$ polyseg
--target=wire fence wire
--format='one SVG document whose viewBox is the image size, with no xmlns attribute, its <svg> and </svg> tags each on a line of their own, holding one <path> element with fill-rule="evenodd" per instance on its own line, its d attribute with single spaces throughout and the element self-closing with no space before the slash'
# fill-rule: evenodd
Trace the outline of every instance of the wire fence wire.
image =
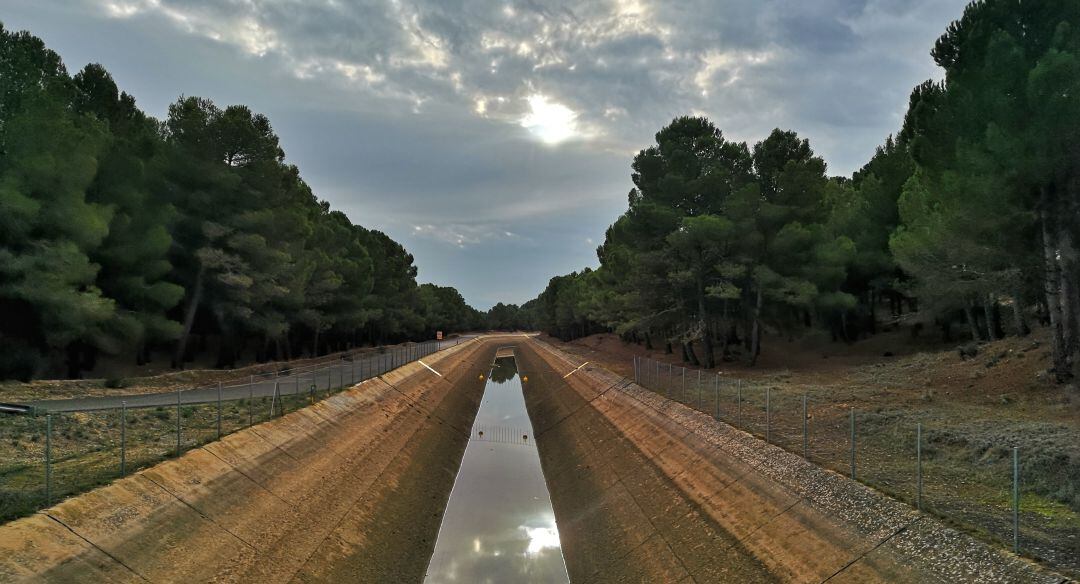
<svg viewBox="0 0 1080 584">
<path fill-rule="evenodd" d="M 1064 463 L 1057 469 L 1045 468 L 1056 457 L 1029 453 L 1033 465 L 1024 466 L 1025 453 L 1012 444 L 991 445 L 976 459 L 949 448 L 952 436 L 946 423 L 934 420 L 912 421 L 912 412 L 884 409 L 865 411 L 837 401 L 822 401 L 802 390 L 737 379 L 719 373 L 682 367 L 640 357 L 633 359 L 635 381 L 644 388 L 684 404 L 826 468 L 852 478 L 933 515 L 956 528 L 1075 574 L 1080 571 L 1080 521 L 1075 513 L 1066 509 L 1059 513 L 1047 511 L 1046 493 L 1035 493 L 1024 484 L 1024 473 L 1038 463 L 1040 473 L 1059 473 L 1063 491 L 1076 486 Z"/>
<path fill-rule="evenodd" d="M 38 407 L 29 415 L 0 415 L 0 517 L 0 521 L 8 521 L 49 506 L 70 497 L 216 440 L 223 436 L 310 405 L 351 386 L 463 341 L 429 341 L 390 348 L 380 347 L 377 352 L 347 354 L 318 366 L 283 370 L 272 376 L 249 376 L 248 383 L 181 389 L 174 392 L 106 398 L 107 406 L 94 404 L 80 410 L 50 411 Z"/>
</svg>

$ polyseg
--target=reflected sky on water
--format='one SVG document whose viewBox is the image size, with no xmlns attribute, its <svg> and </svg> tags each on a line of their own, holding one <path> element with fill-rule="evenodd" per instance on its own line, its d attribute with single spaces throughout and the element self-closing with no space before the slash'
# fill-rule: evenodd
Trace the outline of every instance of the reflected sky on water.
<svg viewBox="0 0 1080 584">
<path fill-rule="evenodd" d="M 568 583 L 555 519 L 525 406 L 521 383 L 513 358 L 500 358 L 493 367 L 448 504 L 425 581 L 430 584 L 453 583 Z"/>
</svg>

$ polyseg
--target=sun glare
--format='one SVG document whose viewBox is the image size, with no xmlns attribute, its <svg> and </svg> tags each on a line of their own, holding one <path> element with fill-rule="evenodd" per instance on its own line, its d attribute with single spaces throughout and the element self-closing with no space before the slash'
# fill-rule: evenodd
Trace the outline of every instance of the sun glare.
<svg viewBox="0 0 1080 584">
<path fill-rule="evenodd" d="M 562 104 L 550 102 L 546 96 L 536 94 L 527 98 L 531 111 L 521 119 L 520 124 L 534 135 L 547 144 L 557 144 L 575 136 L 577 132 L 576 118 L 577 114 Z"/>
<path fill-rule="evenodd" d="M 555 548 L 560 548 L 561 544 L 557 529 L 552 527 L 539 527 L 535 528 L 527 527 L 522 527 L 526 532 L 529 541 L 527 547 L 526 554 L 530 555 L 534 555 L 546 549 Z"/>
</svg>

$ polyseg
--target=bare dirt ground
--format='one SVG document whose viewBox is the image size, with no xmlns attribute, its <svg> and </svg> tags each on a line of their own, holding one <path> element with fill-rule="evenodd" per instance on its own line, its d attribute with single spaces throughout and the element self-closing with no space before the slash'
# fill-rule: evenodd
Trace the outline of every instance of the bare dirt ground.
<svg viewBox="0 0 1080 584">
<path fill-rule="evenodd" d="M 0 381 L 0 402 L 17 403 L 37 400 L 95 396 L 126 395 L 161 392 L 179 388 L 208 387 L 218 383 L 245 382 L 252 376 L 258 377 L 293 369 L 301 369 L 337 361 L 347 354 L 370 355 L 395 349 L 405 344 L 374 347 L 359 347 L 345 352 L 333 353 L 317 357 L 249 364 L 230 369 L 199 368 L 197 364 L 193 367 L 181 370 L 170 370 L 164 361 L 147 366 L 102 367 L 113 370 L 114 376 L 79 379 L 41 379 L 28 382 L 14 381 Z"/>
<path fill-rule="evenodd" d="M 545 337 L 548 342 L 587 361 L 594 362 L 632 379 L 634 355 L 660 361 L 659 377 L 645 380 L 650 387 L 720 418 L 802 455 L 802 396 L 809 398 L 808 455 L 811 461 L 846 474 L 850 472 L 850 415 L 855 410 L 857 479 L 912 505 L 916 494 L 915 446 L 916 422 L 923 425 L 923 507 L 955 527 L 1010 548 L 1012 539 L 1011 507 L 1012 446 L 1019 447 L 1021 476 L 1021 553 L 1075 576 L 1080 572 L 1080 395 L 1074 387 L 1053 385 L 1044 372 L 1049 363 L 1048 345 L 1041 334 L 981 344 L 974 358 L 961 358 L 956 346 L 914 339 L 906 332 L 895 331 L 849 345 L 815 337 L 793 341 L 767 337 L 758 367 L 723 362 L 717 370 L 704 372 L 702 388 L 697 387 L 697 371 L 689 367 L 684 391 L 679 357 L 624 342 L 614 335 L 596 335 L 567 343 Z"/>
</svg>

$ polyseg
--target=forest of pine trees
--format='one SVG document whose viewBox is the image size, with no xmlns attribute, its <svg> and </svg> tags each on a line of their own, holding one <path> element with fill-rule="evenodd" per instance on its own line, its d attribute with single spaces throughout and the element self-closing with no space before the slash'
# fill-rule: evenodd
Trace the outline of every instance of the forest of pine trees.
<svg viewBox="0 0 1080 584">
<path fill-rule="evenodd" d="M 843 342 L 874 333 L 877 322 L 918 309 L 913 331 L 937 329 L 945 340 L 992 340 L 1006 334 L 1026 335 L 1037 321 L 1049 327 L 1055 378 L 1065 382 L 1080 368 L 1080 142 L 1080 14 L 1073 3 L 982 0 L 971 3 L 934 45 L 932 55 L 945 74 L 943 82 L 928 81 L 914 89 L 902 128 L 852 177 L 830 177 L 806 139 L 779 129 L 755 145 L 730 141 L 705 118 L 679 118 L 656 134 L 656 143 L 635 156 L 628 210 L 610 227 L 598 252 L 600 267 L 553 278 L 541 295 L 507 316 L 566 339 L 606 330 L 652 345 L 667 344 L 689 361 L 711 367 L 717 358 L 757 359 L 765 330 L 784 335 L 805 327 L 824 327 Z"/>
<path fill-rule="evenodd" d="M 105 353 L 140 364 L 152 359 L 167 360 L 175 368 L 213 349 L 217 367 L 234 366 L 242 355 L 259 360 L 295 358 L 368 343 L 435 337 L 433 332 L 472 329 L 483 325 L 483 315 L 467 305 L 456 289 L 417 283 L 412 255 L 385 234 L 355 224 L 315 196 L 286 158 L 268 119 L 240 104 L 223 108 L 204 98 L 182 97 L 169 107 L 167 119 L 159 122 L 140 111 L 133 97 L 119 90 L 107 71 L 95 63 L 70 76 L 59 56 L 28 32 L 11 32 L 0 26 L 0 379 L 27 379 L 46 374 L 79 377 Z"/>
</svg>

